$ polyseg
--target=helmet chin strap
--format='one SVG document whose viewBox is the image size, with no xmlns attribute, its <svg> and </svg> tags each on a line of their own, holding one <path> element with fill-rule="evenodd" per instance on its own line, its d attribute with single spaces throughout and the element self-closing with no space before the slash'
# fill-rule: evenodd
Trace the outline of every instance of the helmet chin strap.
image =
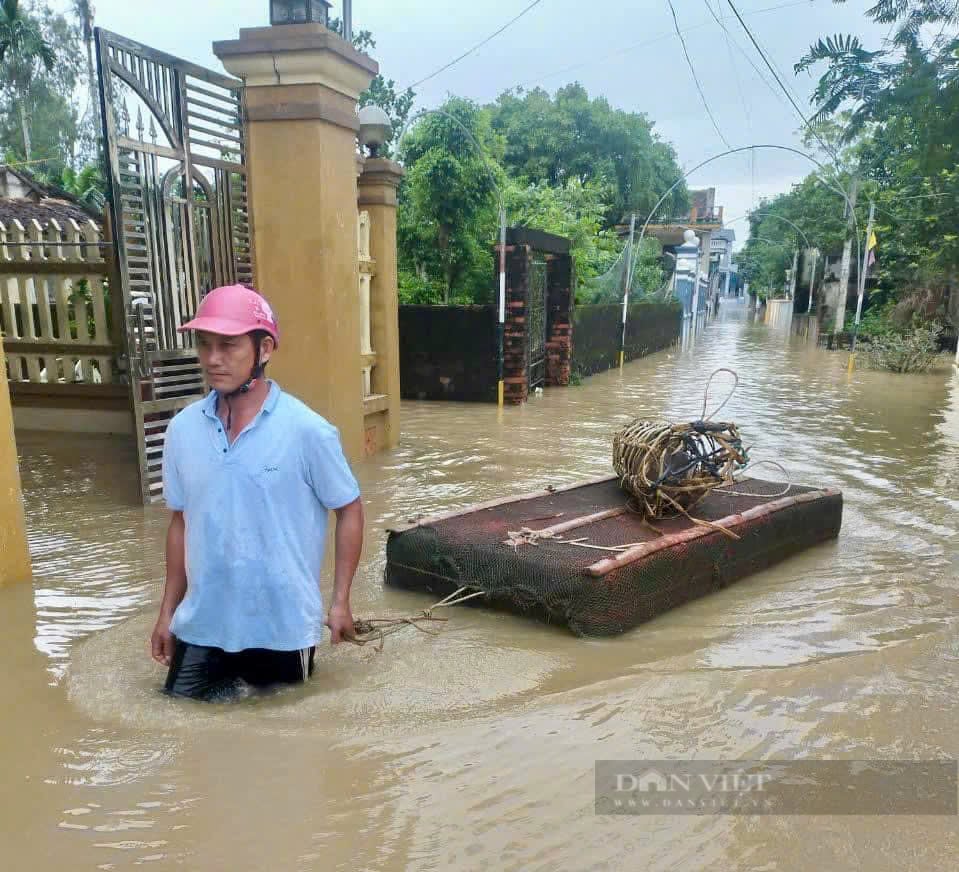
<svg viewBox="0 0 959 872">
<path fill-rule="evenodd" d="M 227 432 L 232 432 L 232 400 L 238 396 L 247 394 L 263 375 L 265 366 L 260 360 L 260 347 L 258 343 L 255 352 L 255 359 L 253 368 L 249 377 L 246 382 L 236 389 L 230 392 L 221 395 L 225 402 L 228 410 L 227 425 Z"/>
</svg>

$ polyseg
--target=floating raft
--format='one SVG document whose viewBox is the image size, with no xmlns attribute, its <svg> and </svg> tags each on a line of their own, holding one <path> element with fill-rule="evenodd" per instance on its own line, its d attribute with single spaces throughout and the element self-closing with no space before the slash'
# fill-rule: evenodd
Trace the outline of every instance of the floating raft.
<svg viewBox="0 0 959 872">
<path fill-rule="evenodd" d="M 843 501 L 841 491 L 746 479 L 727 489 L 714 490 L 690 512 L 701 524 L 682 516 L 648 523 L 627 507 L 627 496 L 614 476 L 478 505 L 457 512 L 420 519 L 389 531 L 385 583 L 441 597 L 463 587 L 488 593 L 473 602 L 503 608 L 569 627 L 577 635 L 610 635 L 624 632 L 681 604 L 717 590 L 840 534 Z"/>
</svg>

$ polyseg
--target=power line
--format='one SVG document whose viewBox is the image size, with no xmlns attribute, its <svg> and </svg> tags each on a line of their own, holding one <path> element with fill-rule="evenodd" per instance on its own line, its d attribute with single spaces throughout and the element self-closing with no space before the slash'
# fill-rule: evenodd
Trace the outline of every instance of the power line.
<svg viewBox="0 0 959 872">
<path fill-rule="evenodd" d="M 543 74 L 520 83 L 513 87 L 522 88 L 539 83 L 544 80 L 602 63 L 607 64 L 611 59 L 673 37 L 674 32 L 666 32 L 628 45 L 613 52 L 603 54 L 602 57 L 596 57 Z M 751 16 L 784 9 L 801 5 L 808 5 L 809 0 L 791 0 L 793 1 L 748 11 L 747 15 Z M 685 28 L 682 32 L 686 35 L 709 24 L 709 20 L 704 20 Z M 763 79 L 767 86 L 773 88 L 767 81 Z"/>
<path fill-rule="evenodd" d="M 745 58 L 756 74 L 758 79 L 769 89 L 771 94 L 781 103 L 785 105 L 782 96 L 773 84 L 742 47 L 732 36 L 726 26 L 724 20 L 712 8 L 709 0 L 705 0 L 707 8 L 710 12 L 714 20 L 719 24 L 727 38 L 727 46 L 732 42 Z"/>
<path fill-rule="evenodd" d="M 731 37 L 723 21 L 713 10 L 710 0 L 703 0 L 710 13 L 720 25 L 723 31 L 728 54 L 737 90 L 743 109 L 748 131 L 752 140 L 752 129 L 751 114 L 747 104 L 735 61 L 732 49 L 732 42 Z"/>
<path fill-rule="evenodd" d="M 712 113 L 693 64 L 689 56 L 685 40 L 680 29 L 675 9 L 671 0 L 667 0 L 673 19 L 676 34 L 681 43 L 683 52 L 688 66 L 691 73 L 704 108 L 714 127 L 719 137 L 728 150 L 732 147 L 724 135 L 715 118 Z"/>
<path fill-rule="evenodd" d="M 807 128 L 838 164 L 838 157 L 835 152 L 822 138 L 800 108 L 787 87 L 785 86 L 775 68 L 769 60 L 732 0 L 727 0 L 727 2 L 758 53 L 793 107 Z"/>
<path fill-rule="evenodd" d="M 450 68 L 476 51 L 491 41 L 534 8 L 542 2 L 542 0 L 535 0 L 513 18 L 493 33 L 457 57 L 428 75 L 414 83 L 408 86 L 409 90 L 415 88 Z"/>
</svg>

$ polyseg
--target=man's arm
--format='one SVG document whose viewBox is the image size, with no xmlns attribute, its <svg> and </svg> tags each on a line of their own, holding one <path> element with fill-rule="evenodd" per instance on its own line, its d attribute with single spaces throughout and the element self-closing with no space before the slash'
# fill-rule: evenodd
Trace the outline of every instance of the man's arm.
<svg viewBox="0 0 959 872">
<path fill-rule="evenodd" d="M 170 627 L 174 612 L 186 594 L 187 584 L 185 565 L 185 523 L 182 511 L 173 511 L 167 535 L 166 548 L 166 582 L 158 619 L 151 638 L 152 655 L 154 660 L 169 667 L 173 652 L 173 640 Z"/>
<path fill-rule="evenodd" d="M 357 499 L 336 511 L 335 552 L 335 567 L 333 597 L 326 624 L 331 629 L 331 643 L 336 644 L 353 634 L 353 618 L 350 605 L 350 591 L 355 573 L 361 556 L 364 530 L 364 511 L 361 498 Z"/>
</svg>

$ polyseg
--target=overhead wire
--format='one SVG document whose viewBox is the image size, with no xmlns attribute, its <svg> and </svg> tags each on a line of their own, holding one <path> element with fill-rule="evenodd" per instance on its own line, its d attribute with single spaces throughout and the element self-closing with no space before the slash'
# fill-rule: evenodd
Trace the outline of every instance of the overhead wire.
<svg viewBox="0 0 959 872">
<path fill-rule="evenodd" d="M 710 0 L 704 0 L 706 7 L 722 29 L 736 87 L 743 109 L 744 115 L 750 135 L 749 139 L 752 139 L 751 133 L 752 127 L 751 118 L 751 114 L 748 107 L 732 49 L 732 42 L 731 37 L 723 21 L 713 10 Z"/>
<path fill-rule="evenodd" d="M 753 138 L 753 129 L 751 113 L 748 107 L 732 48 L 733 40 L 721 17 L 713 10 L 710 0 L 703 0 L 710 14 L 720 26 L 723 32 L 734 79 L 746 122 L 748 138 L 751 142 Z M 751 170 L 754 175 L 755 163 L 755 153 L 753 152 L 749 155 L 744 155 L 746 162 L 747 171 Z M 753 174 L 753 201 L 755 198 L 755 180 Z M 752 62 L 744 53 L 748 61 Z M 759 73 L 754 64 L 754 69 Z"/>
<path fill-rule="evenodd" d="M 706 98 L 694 66 L 688 52 L 685 40 L 679 26 L 678 18 L 672 0 L 667 0 L 673 19 L 676 34 L 680 41 L 685 59 L 694 81 L 704 108 L 719 137 L 727 149 L 732 147 L 722 131 L 710 108 L 709 103 Z"/>
<path fill-rule="evenodd" d="M 750 65 L 760 80 L 768 88 L 775 98 L 785 105 L 782 96 L 776 87 L 756 64 L 749 55 L 732 36 L 729 32 L 722 17 L 713 10 L 709 0 L 705 0 L 706 6 L 713 18 L 722 29 L 727 39 L 727 45 L 732 42 Z"/>
<path fill-rule="evenodd" d="M 781 89 L 806 127 L 820 143 L 828 154 L 838 163 L 838 157 L 835 151 L 820 135 L 815 127 L 800 108 L 790 91 L 782 81 L 776 69 L 769 59 L 732 0 L 726 0 L 749 39 Z"/>
<path fill-rule="evenodd" d="M 449 69 L 490 42 L 519 20 L 544 0 L 534 0 L 519 13 L 494 32 L 452 60 L 421 79 L 402 89 L 406 90 L 415 88 Z"/>
<path fill-rule="evenodd" d="M 666 32 L 635 42 L 615 51 L 575 64 L 566 66 L 548 73 L 538 75 L 515 85 L 516 88 L 524 88 L 550 78 L 572 72 L 602 63 L 606 64 L 611 59 L 636 50 L 674 37 L 674 32 Z M 747 11 L 746 15 L 751 16 L 780 10 L 801 5 L 807 5 L 809 0 L 790 0 L 792 1 Z M 707 19 L 682 29 L 682 33 L 686 35 L 709 24 Z"/>
</svg>

